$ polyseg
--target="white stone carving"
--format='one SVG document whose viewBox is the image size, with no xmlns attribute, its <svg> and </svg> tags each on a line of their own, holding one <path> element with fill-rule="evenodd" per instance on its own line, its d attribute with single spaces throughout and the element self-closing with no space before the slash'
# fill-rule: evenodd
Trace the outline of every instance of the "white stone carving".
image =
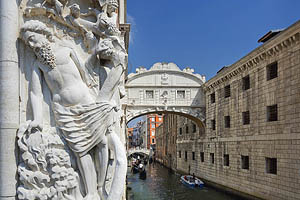
<svg viewBox="0 0 300 200">
<path fill-rule="evenodd" d="M 125 147 L 121 140 L 121 114 L 120 100 L 125 94 L 122 78 L 127 64 L 127 55 L 122 37 L 117 24 L 117 16 L 118 0 L 101 0 L 89 3 L 82 7 L 88 7 L 87 12 L 81 13 L 81 5 L 74 3 L 70 6 L 68 1 L 48 0 L 47 1 L 34 4 L 29 0 L 24 8 L 24 22 L 20 31 L 20 37 L 24 42 L 35 53 L 24 59 L 25 78 L 29 81 L 29 91 L 28 96 L 32 113 L 28 109 L 28 122 L 21 126 L 18 135 L 18 143 L 22 157 L 18 170 L 20 177 L 20 184 L 18 188 L 19 199 L 71 199 L 98 200 L 102 199 L 117 200 L 122 198 L 125 182 L 127 167 Z M 50 112 L 43 108 L 48 104 Z M 109 158 L 113 158 L 113 162 L 109 162 Z"/>
</svg>

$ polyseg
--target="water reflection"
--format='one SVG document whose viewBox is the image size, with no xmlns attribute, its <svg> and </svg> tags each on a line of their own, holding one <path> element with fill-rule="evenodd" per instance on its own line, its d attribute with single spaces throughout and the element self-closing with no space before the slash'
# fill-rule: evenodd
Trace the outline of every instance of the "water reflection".
<svg viewBox="0 0 300 200">
<path fill-rule="evenodd" d="M 128 193 L 129 195 L 128 199 L 131 200 L 242 200 L 239 198 L 233 197 L 219 191 L 217 191 L 211 188 L 205 187 L 203 189 L 195 188 L 191 188 L 182 184 L 180 181 L 180 176 L 173 173 L 164 167 L 158 164 L 153 164 L 146 167 L 147 171 L 147 180 L 140 180 L 138 174 L 133 174 L 130 172 L 130 168 L 128 168 L 128 186 L 133 189 Z"/>
</svg>

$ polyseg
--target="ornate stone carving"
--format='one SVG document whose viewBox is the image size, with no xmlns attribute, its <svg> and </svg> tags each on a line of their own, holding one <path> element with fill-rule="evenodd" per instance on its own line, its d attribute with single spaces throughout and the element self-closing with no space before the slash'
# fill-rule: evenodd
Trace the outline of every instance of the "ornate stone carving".
<svg viewBox="0 0 300 200">
<path fill-rule="evenodd" d="M 117 16 L 118 0 L 101 0 L 96 4 L 92 1 L 83 7 L 89 6 L 86 13 L 81 13 L 80 5 L 73 2 L 70 6 L 68 1 L 48 0 L 34 5 L 30 0 L 24 3 L 24 23 L 20 31 L 20 37 L 29 48 L 33 50 L 34 57 L 25 58 L 24 64 L 25 76 L 29 82 L 30 90 L 28 94 L 32 115 L 28 112 L 29 121 L 20 127 L 18 144 L 21 151 L 21 158 L 18 170 L 20 177 L 20 184 L 18 188 L 19 199 L 75 199 L 94 200 L 107 199 L 114 200 L 121 199 L 123 194 L 127 167 L 125 147 L 121 140 L 121 114 L 120 99 L 125 95 L 122 78 L 127 64 L 127 55 L 123 39 L 117 25 Z M 46 112 L 44 108 L 47 103 L 50 111 Z M 113 163 L 109 162 L 109 157 L 113 157 Z"/>
</svg>

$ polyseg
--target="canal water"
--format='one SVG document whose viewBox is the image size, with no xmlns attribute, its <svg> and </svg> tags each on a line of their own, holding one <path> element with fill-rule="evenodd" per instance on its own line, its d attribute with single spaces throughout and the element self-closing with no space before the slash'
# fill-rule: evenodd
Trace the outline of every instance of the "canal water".
<svg viewBox="0 0 300 200">
<path fill-rule="evenodd" d="M 147 179 L 143 180 L 139 179 L 139 174 L 132 174 L 129 167 L 127 175 L 128 186 L 132 189 L 128 191 L 128 200 L 241 200 L 241 198 L 231 196 L 227 194 L 221 192 L 209 187 L 199 188 L 191 188 L 182 184 L 180 181 L 180 175 L 172 173 L 166 168 L 161 165 L 156 163 L 157 164 L 147 165 L 146 169 L 147 171 Z"/>
</svg>

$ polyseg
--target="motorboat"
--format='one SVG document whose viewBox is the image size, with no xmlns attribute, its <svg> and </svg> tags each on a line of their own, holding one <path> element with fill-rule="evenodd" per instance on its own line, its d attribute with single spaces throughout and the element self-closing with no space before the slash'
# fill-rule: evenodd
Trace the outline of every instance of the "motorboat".
<svg viewBox="0 0 300 200">
<path fill-rule="evenodd" d="M 188 175 L 184 175 L 182 176 L 181 177 L 181 182 L 185 184 L 186 185 L 193 187 L 197 187 L 202 188 L 204 187 L 204 183 L 201 180 L 194 176 Z"/>
</svg>

